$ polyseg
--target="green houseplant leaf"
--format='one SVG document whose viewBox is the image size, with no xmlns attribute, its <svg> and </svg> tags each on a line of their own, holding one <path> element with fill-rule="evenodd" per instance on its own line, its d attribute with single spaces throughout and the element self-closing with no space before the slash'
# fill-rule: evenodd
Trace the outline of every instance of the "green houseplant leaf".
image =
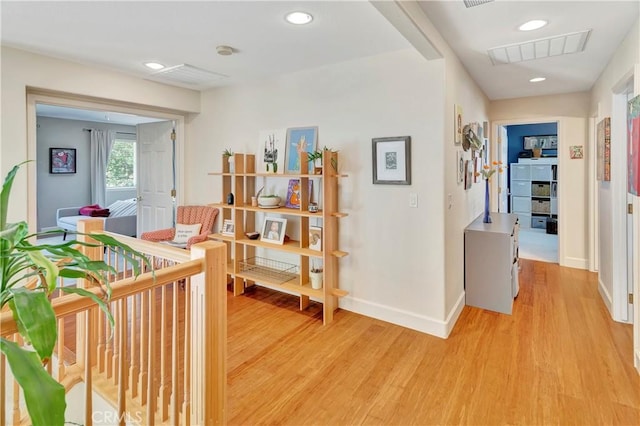
<svg viewBox="0 0 640 426">
<path fill-rule="evenodd" d="M 21 163 L 10 170 L 5 179 L 0 195 L 0 308 L 9 305 L 19 332 L 35 351 L 27 350 L 8 340 L 0 337 L 0 349 L 6 356 L 12 373 L 23 390 L 28 411 L 32 425 L 63 426 L 66 405 L 64 388 L 51 377 L 42 366 L 50 361 L 57 339 L 57 321 L 49 297 L 56 288 L 59 277 L 86 280 L 102 289 L 104 298 L 82 288 L 66 287 L 58 288 L 64 293 L 78 294 L 93 299 L 106 314 L 112 327 L 114 322 L 107 303 L 111 292 L 109 276 L 117 276 L 117 271 L 102 260 L 92 260 L 75 246 L 100 247 L 104 246 L 125 259 L 133 270 L 135 276 L 139 276 L 141 261 L 151 270 L 151 264 L 145 256 L 108 235 L 91 235 L 99 244 L 77 241 L 69 241 L 59 244 L 48 244 L 34 245 L 28 240 L 51 232 L 29 235 L 28 224 L 24 221 L 12 224 L 6 223 L 11 188 Z M 23 286 L 29 280 L 35 280 L 37 286 L 33 289 Z"/>
<path fill-rule="evenodd" d="M 44 369 L 36 353 L 22 349 L 17 344 L 0 337 L 0 349 L 5 354 L 14 377 L 24 391 L 25 400 L 33 426 L 41 426 L 60 425 L 64 424 L 64 414 L 66 407 L 64 387 L 55 381 Z"/>
<path fill-rule="evenodd" d="M 33 291 L 23 287 L 11 290 L 13 297 L 9 304 L 12 311 L 14 319 L 18 325 L 21 332 L 25 338 L 34 348 L 42 361 L 48 362 L 52 354 L 57 338 L 57 331 L 55 314 L 47 297 L 43 291 Z"/>
</svg>

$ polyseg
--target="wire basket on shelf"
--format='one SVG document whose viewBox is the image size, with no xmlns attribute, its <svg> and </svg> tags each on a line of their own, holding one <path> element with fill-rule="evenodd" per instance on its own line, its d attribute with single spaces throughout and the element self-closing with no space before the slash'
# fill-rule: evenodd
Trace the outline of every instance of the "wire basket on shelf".
<svg viewBox="0 0 640 426">
<path fill-rule="evenodd" d="M 297 278 L 298 266 L 296 265 L 256 256 L 239 261 L 240 271 L 242 274 L 257 281 L 264 279 L 278 283 L 284 283 L 293 279 Z"/>
</svg>

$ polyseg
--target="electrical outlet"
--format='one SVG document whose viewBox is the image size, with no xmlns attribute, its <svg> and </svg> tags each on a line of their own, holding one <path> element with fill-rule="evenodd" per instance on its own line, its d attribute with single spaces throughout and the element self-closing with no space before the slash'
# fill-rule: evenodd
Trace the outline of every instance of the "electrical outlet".
<svg viewBox="0 0 640 426">
<path fill-rule="evenodd" d="M 410 193 L 409 196 L 409 207 L 416 208 L 418 207 L 418 197 L 416 193 Z"/>
<path fill-rule="evenodd" d="M 448 194 L 447 198 L 448 202 L 448 209 L 451 209 L 452 207 L 453 202 L 452 195 L 453 194 Z"/>
</svg>

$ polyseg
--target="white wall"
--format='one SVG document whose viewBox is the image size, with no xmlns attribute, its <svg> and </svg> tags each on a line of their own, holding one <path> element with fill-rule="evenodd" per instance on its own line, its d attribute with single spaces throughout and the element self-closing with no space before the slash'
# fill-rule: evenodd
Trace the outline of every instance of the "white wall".
<svg viewBox="0 0 640 426">
<path fill-rule="evenodd" d="M 2 46 L 1 51 L 1 106 L 0 174 L 3 178 L 14 165 L 27 159 L 27 87 L 48 91 L 62 92 L 89 100 L 95 99 L 108 100 L 115 105 L 135 107 L 164 112 L 168 111 L 199 112 L 200 96 L 199 92 L 165 85 L 126 75 L 34 54 Z M 28 217 L 27 182 L 27 173 L 21 171 L 15 181 L 8 216 L 9 221 L 23 220 Z"/>
<path fill-rule="evenodd" d="M 608 307 L 613 308 L 614 293 L 620 293 L 613 284 L 622 277 L 615 279 L 620 274 L 619 263 L 616 259 L 623 255 L 619 250 L 621 236 L 614 237 L 618 234 L 614 228 L 622 219 L 618 213 L 625 207 L 620 205 L 621 201 L 619 196 L 621 186 L 626 186 L 626 176 L 617 172 L 612 163 L 612 180 L 608 182 L 598 182 L 599 244 L 599 280 L 603 297 Z M 614 90 L 618 84 L 627 80 L 634 73 L 634 68 L 640 66 L 640 18 L 616 51 L 593 87 L 591 94 L 590 111 L 592 116 L 596 117 L 596 123 L 605 117 L 611 117 L 614 123 L 616 118 L 613 105 L 613 96 Z M 612 157 L 616 157 L 614 150 L 621 149 L 626 145 L 626 135 L 618 133 L 619 137 L 612 133 Z M 636 75 L 636 81 L 640 81 L 640 77 Z M 616 315 L 612 310 L 612 314 L 616 319 Z"/>
<path fill-rule="evenodd" d="M 187 146 L 187 163 L 191 165 L 187 179 L 188 199 L 193 202 L 204 203 L 222 200 L 219 178 L 206 176 L 208 171 L 220 171 L 220 154 L 226 146 L 237 152 L 256 153 L 259 130 L 314 125 L 319 126 L 319 143 L 340 150 L 340 170 L 350 176 L 340 181 L 340 209 L 350 214 L 340 221 L 340 247 L 351 254 L 340 260 L 340 286 L 350 294 L 340 302 L 343 308 L 435 334 L 441 334 L 444 317 L 444 231 L 443 226 L 444 150 L 443 117 L 444 73 L 442 61 L 427 62 L 413 48 L 305 71 L 241 87 L 213 90 L 202 94 L 202 114 L 191 121 L 192 143 Z M 412 137 L 412 186 L 373 185 L 371 169 L 371 138 L 407 135 Z M 408 208 L 409 192 L 418 194 L 418 208 Z"/>
<path fill-rule="evenodd" d="M 57 208 L 91 205 L 90 170 L 90 132 L 84 131 L 83 128 L 90 128 L 128 132 L 135 132 L 135 126 L 129 126 L 45 117 L 37 117 L 37 164 L 38 230 L 56 226 L 56 212 Z M 51 147 L 76 149 L 76 174 L 49 174 L 49 151 Z M 120 198 L 113 198 L 115 194 L 111 194 L 105 206 L 110 204 L 109 199 L 133 198 L 137 192 L 129 190 L 124 193 L 119 193 Z"/>
<path fill-rule="evenodd" d="M 480 214 L 484 207 L 484 182 L 475 183 L 469 190 L 465 190 L 463 184 L 458 184 L 456 176 L 457 164 L 457 151 L 461 151 L 463 147 L 454 144 L 454 105 L 460 105 L 463 110 L 463 125 L 472 122 L 483 122 L 488 120 L 489 100 L 472 79 L 457 57 L 416 2 L 401 2 L 396 5 L 410 18 L 410 22 L 419 29 L 419 34 L 428 39 L 432 48 L 440 54 L 445 65 L 445 88 L 443 124 L 444 170 L 444 188 L 442 201 L 444 210 L 445 244 L 445 289 L 444 310 L 446 317 L 447 335 L 455 323 L 464 305 L 464 228 Z M 464 152 L 464 157 L 471 160 L 471 152 Z"/>
</svg>

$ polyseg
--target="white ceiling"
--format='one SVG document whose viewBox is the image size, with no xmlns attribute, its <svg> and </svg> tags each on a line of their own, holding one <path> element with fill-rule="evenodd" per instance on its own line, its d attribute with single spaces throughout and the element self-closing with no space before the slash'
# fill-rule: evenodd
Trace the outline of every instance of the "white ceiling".
<svg viewBox="0 0 640 426">
<path fill-rule="evenodd" d="M 409 43 L 368 1 L 141 1 L 69 2 L 1 1 L 1 44 L 46 55 L 118 71 L 149 79 L 152 72 L 142 65 L 147 61 L 155 61 L 171 66 L 186 64 L 228 76 L 208 84 L 192 87 L 196 89 L 236 84 L 409 47 Z M 508 98 L 589 90 L 621 41 L 639 16 L 638 1 L 534 1 L 499 0 L 467 9 L 461 0 L 419 2 L 425 12 L 459 57 L 471 75 L 490 99 Z M 488 48 L 586 29 L 592 30 L 585 52 L 494 67 L 487 55 Z M 308 26 L 293 26 L 284 22 L 284 14 L 293 10 L 304 10 L 314 15 L 314 21 Z M 525 33 L 517 31 L 517 26 L 528 19 L 545 18 L 550 24 L 543 29 Z M 216 55 L 215 48 L 219 45 L 231 45 L 237 52 L 231 56 Z M 544 83 L 528 83 L 529 78 L 540 75 L 548 77 Z"/>
<path fill-rule="evenodd" d="M 491 100 L 585 91 L 590 90 L 619 45 L 640 15 L 639 0 L 619 1 L 532 1 L 500 0 L 469 8 L 461 1 L 421 1 L 420 5 L 443 37 L 461 60 L 469 73 Z M 487 52 L 491 48 L 590 29 L 592 30 L 583 52 L 510 64 L 492 65 Z M 518 30 L 519 25 L 531 19 L 548 20 L 548 25 L 538 30 L 523 32 Z M 529 79 L 543 75 L 547 79 L 543 82 L 530 84 Z"/>
<path fill-rule="evenodd" d="M 2 43 L 14 47 L 87 64 L 96 65 L 143 77 L 150 76 L 153 72 L 142 65 L 146 61 L 157 61 L 168 67 L 184 64 L 228 76 L 212 83 L 217 86 L 235 84 L 249 80 L 273 76 L 409 47 L 409 43 L 394 29 L 370 3 L 361 1 L 209 1 L 183 2 L 179 1 L 29 2 L 10 2 L 2 1 Z M 285 13 L 300 9 L 310 12 L 316 19 L 308 26 L 296 26 L 285 23 Z M 230 45 L 237 53 L 229 57 L 216 54 L 217 45 Z"/>
</svg>

